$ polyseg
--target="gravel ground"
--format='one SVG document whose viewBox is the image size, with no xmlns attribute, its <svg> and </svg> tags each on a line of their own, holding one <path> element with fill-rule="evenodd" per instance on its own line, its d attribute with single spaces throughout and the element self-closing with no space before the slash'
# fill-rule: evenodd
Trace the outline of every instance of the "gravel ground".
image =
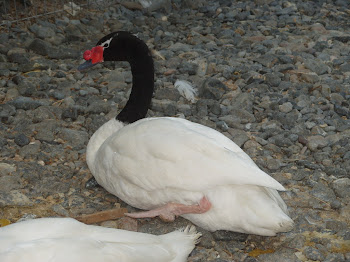
<svg viewBox="0 0 350 262">
<path fill-rule="evenodd" d="M 264 237 L 220 231 L 212 233 L 199 229 L 203 234 L 202 240 L 189 257 L 189 261 L 328 261 L 350 261 L 350 81 L 350 5 L 347 0 L 301 1 L 260 0 L 250 1 L 177 1 L 151 12 L 130 9 L 117 5 L 104 12 L 84 12 L 84 18 L 61 17 L 51 21 L 37 21 L 27 28 L 14 28 L 10 34 L 0 33 L 0 213 L 1 223 L 12 222 L 28 217 L 74 216 L 121 206 L 133 209 L 100 187 L 94 187 L 87 182 L 91 176 L 85 161 L 85 151 L 88 140 L 95 130 L 125 106 L 131 85 L 131 73 L 127 63 L 104 63 L 85 73 L 76 72 L 76 68 L 82 61 L 82 52 L 92 47 L 99 38 L 112 31 L 127 30 L 138 34 L 154 51 L 156 74 L 156 88 L 149 116 L 168 116 L 181 115 L 187 119 L 217 129 L 242 147 L 260 167 L 284 185 L 289 190 L 281 194 L 288 206 L 296 225 L 293 231 L 273 237 Z M 173 223 L 165 223 L 157 219 L 137 220 L 122 218 L 102 225 L 160 234 L 188 224 L 185 219 L 179 218 Z M 199 91 L 195 101 L 187 101 L 173 85 L 178 78 L 195 84 Z"/>
</svg>

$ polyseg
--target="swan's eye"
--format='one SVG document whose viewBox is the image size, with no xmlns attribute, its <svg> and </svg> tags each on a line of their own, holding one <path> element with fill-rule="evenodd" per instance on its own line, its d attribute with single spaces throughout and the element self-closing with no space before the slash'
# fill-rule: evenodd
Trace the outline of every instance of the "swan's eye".
<svg viewBox="0 0 350 262">
<path fill-rule="evenodd" d="M 109 45 L 110 44 L 106 43 L 102 46 L 105 48 L 109 47 Z"/>
</svg>

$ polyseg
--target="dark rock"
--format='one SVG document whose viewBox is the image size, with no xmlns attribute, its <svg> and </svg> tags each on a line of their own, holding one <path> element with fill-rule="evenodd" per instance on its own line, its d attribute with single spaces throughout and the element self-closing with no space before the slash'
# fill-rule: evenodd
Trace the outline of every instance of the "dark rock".
<svg viewBox="0 0 350 262">
<path fill-rule="evenodd" d="M 37 38 L 33 40 L 28 47 L 29 50 L 31 50 L 36 53 L 43 56 L 49 55 L 48 54 L 52 48 L 52 45 L 48 42 L 45 41 Z"/>
<path fill-rule="evenodd" d="M 55 36 L 55 32 L 52 28 L 44 26 L 38 25 L 39 24 L 34 24 L 29 27 L 30 31 L 31 31 L 38 37 L 42 39 L 50 38 L 51 37 Z"/>
<path fill-rule="evenodd" d="M 232 241 L 232 240 L 236 241 L 245 242 L 249 235 L 235 232 L 222 230 L 219 230 L 212 233 L 213 236 L 216 241 Z"/>
<path fill-rule="evenodd" d="M 100 186 L 94 177 L 92 177 L 86 182 L 85 187 L 85 188 L 90 189 L 97 188 L 95 187 L 100 187 Z"/>
<path fill-rule="evenodd" d="M 22 134 L 18 134 L 20 135 L 16 135 L 14 141 L 16 144 L 22 147 L 29 144 L 30 142 L 29 138 L 26 135 Z"/>
<path fill-rule="evenodd" d="M 265 83 L 269 85 L 270 86 L 275 87 L 279 86 L 280 82 L 281 84 L 281 78 L 276 74 L 278 73 L 269 73 L 265 74 Z"/>
<path fill-rule="evenodd" d="M 34 109 L 40 106 L 44 105 L 41 101 L 35 100 L 29 97 L 19 97 L 14 100 L 10 102 L 9 103 L 15 107 L 17 109 L 22 109 L 27 110 Z"/>
<path fill-rule="evenodd" d="M 30 61 L 28 57 L 28 55 L 21 53 L 13 53 L 8 56 L 10 62 L 19 63 L 29 63 Z"/>
<path fill-rule="evenodd" d="M 199 91 L 199 96 L 203 98 L 218 100 L 220 100 L 224 93 L 228 92 L 228 88 L 219 80 L 212 78 L 208 78 L 203 84 Z"/>
</svg>

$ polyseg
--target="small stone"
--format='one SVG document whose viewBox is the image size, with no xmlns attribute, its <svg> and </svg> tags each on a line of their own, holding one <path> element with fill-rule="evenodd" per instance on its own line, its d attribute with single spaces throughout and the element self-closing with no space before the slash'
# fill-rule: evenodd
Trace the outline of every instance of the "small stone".
<svg viewBox="0 0 350 262">
<path fill-rule="evenodd" d="M 14 142 L 18 145 L 22 147 L 29 144 L 30 142 L 29 138 L 23 134 L 22 133 L 16 136 L 15 137 Z"/>
<path fill-rule="evenodd" d="M 40 55 L 45 56 L 49 53 L 51 48 L 52 48 L 51 44 L 41 39 L 36 39 L 38 38 L 34 39 L 28 47 L 29 50 L 31 50 L 36 53 Z"/>
<path fill-rule="evenodd" d="M 219 230 L 212 233 L 213 238 L 217 241 L 233 241 L 231 240 L 243 242 L 248 238 L 248 235 L 246 234 L 229 231 L 221 230 Z"/>
<path fill-rule="evenodd" d="M 332 253 L 328 254 L 324 261 L 322 262 L 345 262 L 349 260 L 345 260 L 344 255 L 340 253 Z"/>
<path fill-rule="evenodd" d="M 318 182 L 313 188 L 311 191 L 311 194 L 317 198 L 328 203 L 330 203 L 336 200 L 336 196 L 333 190 L 322 183 L 320 182 Z"/>
<path fill-rule="evenodd" d="M 174 101 L 178 101 L 180 97 L 180 94 L 178 90 L 174 88 L 162 88 L 157 90 L 156 89 L 155 95 L 155 99 L 168 99 Z"/>
<path fill-rule="evenodd" d="M 52 210 L 58 215 L 65 217 L 69 217 L 70 214 L 69 213 L 62 205 L 58 204 L 52 206 Z"/>
<path fill-rule="evenodd" d="M 137 232 L 138 230 L 138 221 L 135 219 L 128 217 L 123 217 L 119 219 L 118 218 L 116 225 L 117 223 L 117 228 L 125 230 Z"/>
<path fill-rule="evenodd" d="M 43 105 L 43 103 L 39 101 L 33 99 L 29 97 L 19 97 L 14 100 L 10 102 L 9 103 L 14 106 L 18 109 L 23 109 L 25 110 L 34 109 L 42 105 Z"/>
<path fill-rule="evenodd" d="M 279 86 L 280 82 L 281 84 L 281 78 L 276 74 L 278 73 L 268 73 L 266 74 L 265 75 L 265 80 L 266 84 L 271 85 L 269 86 L 275 87 Z"/>
<path fill-rule="evenodd" d="M 322 261 L 326 258 L 325 257 L 318 249 L 308 246 L 304 249 L 304 251 L 303 252 L 307 258 L 316 261 Z"/>
<path fill-rule="evenodd" d="M 266 161 L 266 167 L 270 170 L 274 171 L 279 169 L 281 166 L 281 161 L 278 159 L 270 159 Z"/>
<path fill-rule="evenodd" d="M 284 104 L 280 105 L 279 106 L 280 111 L 284 113 L 288 113 L 288 112 L 292 111 L 293 107 L 293 105 L 289 102 L 285 102 L 287 103 L 282 103 Z"/>
<path fill-rule="evenodd" d="M 318 135 L 314 136 L 312 136 L 308 137 L 308 142 L 307 147 L 312 151 L 316 151 L 318 149 L 326 147 L 328 145 L 328 141 L 322 136 Z"/>
<path fill-rule="evenodd" d="M 98 114 L 103 113 L 107 114 L 110 110 L 111 109 L 110 104 L 104 101 L 96 101 L 89 105 L 86 111 L 89 113 Z"/>
<path fill-rule="evenodd" d="M 350 185 L 350 179 L 348 178 L 341 178 L 334 181 L 333 180 L 333 185 L 332 185 L 335 192 L 337 196 L 343 198 L 350 197 L 350 189 L 349 191 Z"/>
<path fill-rule="evenodd" d="M 199 91 L 199 96 L 203 98 L 218 100 L 220 100 L 223 95 L 228 91 L 228 89 L 225 84 L 224 84 L 219 80 L 212 78 L 208 78 L 204 83 L 200 90 Z"/>
<path fill-rule="evenodd" d="M 78 150 L 83 148 L 87 143 L 89 136 L 87 132 L 83 131 L 64 128 L 59 133 L 60 137 L 68 142 L 74 148 Z"/>
<path fill-rule="evenodd" d="M 21 184 L 20 180 L 17 176 L 11 175 L 8 175 L 4 176 L 0 176 L 0 192 L 4 192 L 7 193 L 15 189 L 20 189 L 22 185 Z"/>
<path fill-rule="evenodd" d="M 348 228 L 347 224 L 344 222 L 333 220 L 329 220 L 324 224 L 326 224 L 326 228 L 334 231 L 337 232 L 341 231 Z"/>
<path fill-rule="evenodd" d="M 317 74 L 317 75 L 321 75 L 327 73 L 329 69 L 327 65 L 322 62 L 323 61 L 316 59 L 318 60 L 309 59 L 304 62 L 305 67 L 311 70 Z"/>
<path fill-rule="evenodd" d="M 15 171 L 16 171 L 16 166 L 11 164 L 5 163 L 0 163 L 0 176 L 5 176 Z"/>
<path fill-rule="evenodd" d="M 19 155 L 25 158 L 31 158 L 35 156 L 39 153 L 40 147 L 40 142 L 36 141 L 37 142 L 31 143 L 22 147 L 19 151 Z"/>
<path fill-rule="evenodd" d="M 32 206 L 33 204 L 33 202 L 25 195 L 18 190 L 13 190 L 8 193 L 0 192 L 0 207 L 5 208 L 3 207 L 14 206 Z"/>
</svg>

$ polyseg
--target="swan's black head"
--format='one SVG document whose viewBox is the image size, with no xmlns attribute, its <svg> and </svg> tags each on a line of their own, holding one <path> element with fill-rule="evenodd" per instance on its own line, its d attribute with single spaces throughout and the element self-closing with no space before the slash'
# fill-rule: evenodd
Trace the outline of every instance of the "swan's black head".
<svg viewBox="0 0 350 262">
<path fill-rule="evenodd" d="M 84 70 L 104 61 L 127 61 L 131 63 L 138 60 L 142 60 L 146 57 L 150 57 L 151 54 L 145 42 L 140 39 L 134 35 L 128 32 L 124 31 L 118 31 L 109 34 L 100 39 L 97 43 L 95 47 L 90 50 L 86 50 L 83 56 L 86 62 L 82 64 L 78 67 L 78 70 Z"/>
</svg>

